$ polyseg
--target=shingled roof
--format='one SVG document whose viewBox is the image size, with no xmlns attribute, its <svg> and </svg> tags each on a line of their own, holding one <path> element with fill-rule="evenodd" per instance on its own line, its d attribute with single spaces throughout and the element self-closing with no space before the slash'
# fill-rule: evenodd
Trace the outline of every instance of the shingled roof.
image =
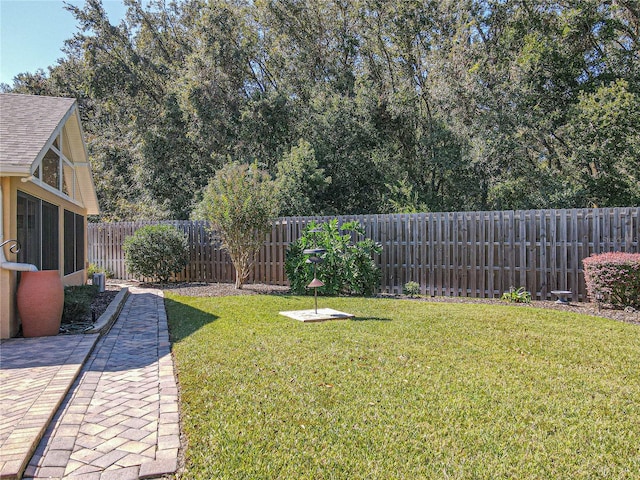
<svg viewBox="0 0 640 480">
<path fill-rule="evenodd" d="M 0 94 L 0 171 L 22 171 L 29 175 L 29 169 L 33 163 L 38 158 L 58 129 L 70 117 L 76 100 L 68 98 L 10 94 Z"/>
<path fill-rule="evenodd" d="M 74 163 L 83 204 L 90 215 L 99 213 L 99 209 L 80 122 L 76 100 L 68 98 L 13 94 L 0 94 L 0 176 L 14 176 L 29 177 L 32 173 L 59 133 L 64 129 L 69 161 Z"/>
</svg>

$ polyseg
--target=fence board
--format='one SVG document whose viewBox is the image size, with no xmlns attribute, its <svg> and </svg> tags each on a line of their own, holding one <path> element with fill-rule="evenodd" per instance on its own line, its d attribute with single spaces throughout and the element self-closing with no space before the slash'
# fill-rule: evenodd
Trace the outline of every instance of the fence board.
<svg viewBox="0 0 640 480">
<path fill-rule="evenodd" d="M 465 216 L 469 231 L 469 249 L 470 253 L 469 260 L 469 270 L 470 289 L 466 296 L 475 297 L 478 295 L 478 285 L 477 281 L 478 275 L 478 270 L 477 255 L 478 251 L 477 228 L 478 222 L 476 221 L 477 215 L 470 213 Z"/>
<path fill-rule="evenodd" d="M 528 288 L 535 299 L 551 299 L 550 290 L 568 289 L 574 292 L 573 300 L 586 301 L 582 260 L 591 254 L 611 251 L 640 252 L 640 207 L 621 208 L 487 212 L 426 213 L 411 214 L 338 216 L 338 224 L 357 219 L 364 227 L 366 236 L 383 245 L 383 252 L 375 259 L 381 269 L 381 292 L 400 293 L 404 284 L 411 280 L 420 282 L 422 294 L 482 297 L 496 297 L 511 286 Z M 170 224 L 185 232 L 190 246 L 190 264 L 174 280 L 197 282 L 235 282 L 235 271 L 228 255 L 222 248 L 218 236 L 202 221 L 173 221 L 169 222 L 133 222 L 88 224 L 87 252 L 90 262 L 110 271 L 119 279 L 132 279 L 125 266 L 123 251 L 124 240 L 142 226 L 157 223 Z M 310 221 L 325 222 L 334 217 L 286 217 L 275 221 L 257 258 L 250 277 L 251 281 L 287 285 L 284 269 L 287 247 L 298 238 Z"/>
</svg>

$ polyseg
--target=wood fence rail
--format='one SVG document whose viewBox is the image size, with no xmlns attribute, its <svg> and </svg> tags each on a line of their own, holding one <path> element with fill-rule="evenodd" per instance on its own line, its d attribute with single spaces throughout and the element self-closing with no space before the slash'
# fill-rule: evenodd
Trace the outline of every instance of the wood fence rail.
<svg viewBox="0 0 640 480">
<path fill-rule="evenodd" d="M 570 290 L 574 293 L 573 300 L 587 301 L 581 260 L 595 253 L 614 251 L 639 253 L 640 207 L 618 208 L 473 212 L 460 212 L 312 217 L 285 217 L 275 220 L 255 263 L 249 282 L 286 285 L 284 262 L 288 245 L 299 238 L 305 226 L 312 221 L 324 222 L 337 217 L 339 224 L 355 219 L 364 226 L 367 237 L 383 244 L 383 253 L 375 258 L 382 271 L 381 292 L 400 293 L 405 282 L 415 281 L 420 284 L 422 294 L 437 296 L 498 297 L 511 286 L 523 286 L 532 293 L 534 299 L 552 299 L 551 290 Z M 208 230 L 208 223 L 200 221 L 169 221 L 165 222 L 129 222 L 88 224 L 88 254 L 90 262 L 113 272 L 116 278 L 134 279 L 126 270 L 122 245 L 125 238 L 144 225 L 161 223 L 173 225 L 187 234 L 190 250 L 190 264 L 174 280 L 190 282 L 234 282 L 235 271 L 227 254 L 221 249 L 218 238 Z"/>
</svg>

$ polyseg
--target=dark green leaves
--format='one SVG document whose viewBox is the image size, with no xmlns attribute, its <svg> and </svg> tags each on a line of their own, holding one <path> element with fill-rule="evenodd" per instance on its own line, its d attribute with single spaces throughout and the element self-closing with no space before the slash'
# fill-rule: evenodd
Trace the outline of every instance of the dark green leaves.
<svg viewBox="0 0 640 480">
<path fill-rule="evenodd" d="M 632 2 L 603 2 L 598 0 L 530 1 L 382 2 L 375 0 L 277 0 L 246 2 L 227 0 L 170 2 L 127 0 L 128 15 L 120 25 L 111 25 L 99 0 L 90 0 L 81 7 L 69 6 L 80 28 L 66 44 L 66 57 L 49 70 L 16 76 L 14 92 L 78 97 L 100 201 L 106 219 L 186 218 L 208 181 L 230 158 L 256 162 L 291 193 L 280 201 L 282 214 L 348 214 L 423 210 L 438 211 L 635 205 L 640 201 L 638 118 L 640 74 L 639 14 Z"/>
<path fill-rule="evenodd" d="M 169 225 L 148 225 L 137 230 L 134 235 L 126 238 L 124 245 L 125 261 L 129 272 L 139 276 L 158 280 L 162 283 L 168 282 L 172 275 L 181 271 L 187 264 L 189 259 L 188 244 L 185 235 L 174 227 Z"/>
<path fill-rule="evenodd" d="M 380 272 L 372 256 L 381 253 L 382 247 L 364 236 L 364 228 L 356 221 L 346 222 L 339 227 L 336 219 L 320 225 L 313 222 L 308 225 L 300 239 L 290 245 L 286 255 L 285 270 L 293 292 L 299 294 L 309 293 L 307 286 L 313 278 L 314 269 L 307 261 L 309 255 L 303 254 L 304 250 L 319 247 L 326 251 L 320 255 L 322 261 L 317 266 L 317 277 L 325 284 L 317 291 L 330 295 L 346 294 L 373 295 L 379 288 Z"/>
</svg>

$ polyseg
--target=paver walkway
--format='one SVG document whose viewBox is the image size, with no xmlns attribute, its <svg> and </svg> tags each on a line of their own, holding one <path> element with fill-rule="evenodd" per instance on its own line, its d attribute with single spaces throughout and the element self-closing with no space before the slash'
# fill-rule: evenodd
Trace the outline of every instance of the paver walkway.
<svg viewBox="0 0 640 480">
<path fill-rule="evenodd" d="M 46 427 L 61 403 L 98 338 L 96 334 L 31 338 L 19 338 L 3 340 L 0 346 L 0 478 L 18 478 L 42 436 Z"/>
<path fill-rule="evenodd" d="M 117 321 L 107 335 L 100 339 L 44 436 L 24 473 L 24 478 L 44 478 L 121 479 L 155 478 L 176 471 L 179 445 L 179 419 L 177 390 L 170 351 L 167 323 L 161 291 L 131 287 L 129 297 Z"/>
</svg>

